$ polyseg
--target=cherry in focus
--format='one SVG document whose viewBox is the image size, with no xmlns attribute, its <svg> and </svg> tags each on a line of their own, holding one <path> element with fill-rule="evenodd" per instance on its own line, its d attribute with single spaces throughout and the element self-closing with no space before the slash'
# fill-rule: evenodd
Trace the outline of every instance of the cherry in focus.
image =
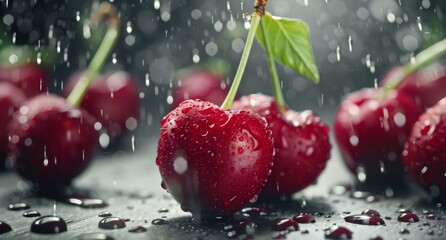
<svg viewBox="0 0 446 240">
<path fill-rule="evenodd" d="M 97 140 L 98 134 L 94 128 L 94 118 L 89 115 L 85 110 L 73 107 L 67 103 L 65 99 L 52 95 L 41 94 L 26 101 L 14 115 L 9 126 L 9 133 L 10 139 L 9 146 L 11 151 L 9 156 L 13 167 L 22 177 L 35 183 L 39 183 L 41 187 L 62 184 L 69 184 L 72 179 L 78 175 L 86 168 L 92 157 L 97 144 Z"/>
<path fill-rule="evenodd" d="M 247 95 L 234 102 L 233 109 L 241 109 L 250 110 L 265 118 L 273 134 L 275 151 L 274 162 L 272 172 L 262 193 L 266 196 L 288 195 L 301 190 L 315 182 L 317 178 L 325 167 L 326 163 L 330 156 L 329 129 L 326 125 L 322 123 L 318 116 L 311 111 L 296 112 L 292 110 L 287 110 L 284 116 L 280 113 L 274 98 L 260 94 Z"/>
<path fill-rule="evenodd" d="M 98 76 L 90 85 L 80 105 L 83 108 L 100 122 L 107 132 L 111 139 L 115 139 L 130 130 L 134 130 L 137 126 L 137 120 L 139 116 L 140 107 L 139 92 L 136 82 L 130 74 L 122 71 L 110 74 Z M 70 77 L 63 94 L 67 97 L 81 77 L 84 75 L 84 72 L 79 72 Z"/>
<path fill-rule="evenodd" d="M 32 63 L 26 64 L 10 65 L 4 66 L 0 66 L 0 82 L 9 82 L 15 85 L 23 91 L 28 98 L 47 91 L 47 75 L 44 69 L 40 66 Z"/>
<path fill-rule="evenodd" d="M 446 99 L 443 99 L 421 115 L 413 128 L 410 136 L 406 143 L 403 155 L 404 162 L 409 174 L 434 197 L 439 197 L 446 201 L 446 151 L 445 147 L 446 135 Z"/>
<path fill-rule="evenodd" d="M 158 145 L 158 153 L 156 162 L 159 167 L 164 186 L 181 205 L 183 210 L 191 212 L 196 217 L 211 215 L 225 215 L 234 213 L 250 202 L 255 200 L 265 183 L 271 171 L 274 150 L 272 135 L 265 120 L 252 112 L 244 110 L 224 110 L 212 103 L 198 100 L 187 100 L 164 117 L 161 123 L 161 133 Z"/>
<path fill-rule="evenodd" d="M 8 146 L 8 132 L 7 127 L 12 118 L 14 111 L 18 109 L 21 103 L 25 101 L 26 97 L 22 90 L 7 82 L 0 82 L 0 124 L 1 128 L 0 135 L 0 170 L 4 167 L 6 156 L 9 151 Z"/>
<path fill-rule="evenodd" d="M 187 75 L 180 81 L 181 85 L 174 91 L 173 98 L 173 107 L 177 107 L 179 104 L 185 100 L 192 99 L 199 99 L 204 101 L 208 101 L 218 105 L 222 104 L 225 98 L 229 91 L 223 78 L 211 72 L 202 70 L 193 72 Z"/>
<path fill-rule="evenodd" d="M 361 182 L 377 184 L 390 183 L 397 183 L 402 180 L 403 174 L 402 152 L 404 147 L 404 144 L 409 135 L 413 125 L 421 114 L 423 110 L 413 102 L 409 96 L 399 92 L 391 91 L 382 99 L 382 89 L 363 89 L 347 96 L 342 102 L 336 114 L 334 124 L 335 136 L 342 155 L 347 166 L 352 172 L 357 174 L 358 180 Z"/>
</svg>

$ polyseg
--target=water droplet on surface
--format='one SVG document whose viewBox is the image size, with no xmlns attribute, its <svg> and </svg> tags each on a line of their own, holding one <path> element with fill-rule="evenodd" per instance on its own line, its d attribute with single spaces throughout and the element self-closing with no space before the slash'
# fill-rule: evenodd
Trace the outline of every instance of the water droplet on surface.
<svg viewBox="0 0 446 240">
<path fill-rule="evenodd" d="M 408 234 L 411 232 L 406 228 L 402 228 L 404 229 L 400 229 L 399 232 L 401 234 Z"/>
<path fill-rule="evenodd" d="M 427 219 L 434 220 L 438 220 L 442 219 L 440 215 L 431 213 L 432 214 L 428 214 L 426 217 Z"/>
<path fill-rule="evenodd" d="M 16 203 L 10 204 L 8 205 L 8 209 L 13 211 L 17 211 L 29 209 L 30 207 L 27 203 L 19 202 L 21 203 Z"/>
<path fill-rule="evenodd" d="M 108 206 L 108 205 L 104 200 L 100 199 L 81 198 L 69 198 L 64 201 L 70 204 L 78 206 L 82 208 L 95 209 L 100 208 L 104 208 Z"/>
<path fill-rule="evenodd" d="M 105 212 L 101 212 L 97 215 L 100 217 L 111 217 L 112 215 L 112 213 L 107 211 Z"/>
<path fill-rule="evenodd" d="M 337 185 L 333 186 L 330 190 L 329 193 L 335 195 L 342 195 L 346 193 L 351 191 L 352 189 L 351 185 Z"/>
<path fill-rule="evenodd" d="M 248 215 L 246 216 L 253 217 L 264 216 L 268 215 L 268 210 L 264 208 L 252 207 L 246 207 L 241 210 L 242 213 Z"/>
<path fill-rule="evenodd" d="M 0 221 L 0 234 L 2 234 L 12 231 L 12 229 L 9 224 L 6 223 L 2 221 Z"/>
<path fill-rule="evenodd" d="M 102 229 L 121 229 L 126 227 L 126 225 L 124 221 L 120 218 L 116 217 L 106 217 L 108 218 L 104 218 L 99 222 L 98 227 Z"/>
<path fill-rule="evenodd" d="M 299 229 L 299 226 L 297 222 L 289 218 L 277 218 L 279 219 L 274 219 L 271 224 L 271 229 L 274 231 L 295 231 Z"/>
<path fill-rule="evenodd" d="M 160 213 L 165 213 L 169 212 L 169 209 L 165 208 L 162 208 L 157 211 Z"/>
<path fill-rule="evenodd" d="M 397 210 L 397 213 L 411 213 L 413 212 L 409 209 L 401 208 Z"/>
<path fill-rule="evenodd" d="M 55 234 L 67 231 L 67 226 L 65 220 L 59 217 L 55 216 L 44 216 L 37 219 L 32 223 L 31 228 L 30 227 L 31 232 L 42 234 Z"/>
<path fill-rule="evenodd" d="M 77 236 L 71 240 L 113 240 L 115 239 L 105 234 L 101 233 L 87 233 Z"/>
<path fill-rule="evenodd" d="M 247 236 L 250 236 L 254 234 L 256 225 L 250 220 L 246 219 L 242 219 L 232 224 L 224 226 L 223 230 L 227 232 L 226 236 L 229 238 L 246 239 L 250 238 Z"/>
<path fill-rule="evenodd" d="M 30 210 L 23 213 L 24 218 L 25 217 L 33 218 L 34 217 L 38 217 L 42 215 L 37 211 L 35 210 Z"/>
<path fill-rule="evenodd" d="M 398 221 L 403 222 L 419 222 L 419 218 L 416 214 L 410 213 L 403 213 L 398 216 Z"/>
<path fill-rule="evenodd" d="M 352 232 L 348 229 L 344 227 L 335 225 L 325 230 L 325 238 L 330 239 L 351 239 L 352 237 Z"/>
<path fill-rule="evenodd" d="M 134 233 L 138 233 L 147 232 L 147 229 L 145 227 L 141 226 L 138 226 L 134 227 L 128 230 L 128 232 Z"/>
<path fill-rule="evenodd" d="M 300 223 L 314 223 L 316 222 L 313 216 L 309 214 L 299 214 L 301 215 L 297 215 L 292 218 L 295 222 Z"/>
<path fill-rule="evenodd" d="M 363 211 L 362 214 L 375 217 L 380 217 L 380 213 L 378 211 L 371 209 L 367 209 Z"/>
<path fill-rule="evenodd" d="M 367 215 L 353 215 L 345 217 L 344 216 L 344 220 L 347 222 L 356 224 L 369 225 L 385 225 L 385 224 L 384 220 L 379 217 L 375 217 Z"/>
<path fill-rule="evenodd" d="M 163 219 L 154 219 L 151 223 L 154 225 L 165 225 L 169 222 Z"/>
</svg>

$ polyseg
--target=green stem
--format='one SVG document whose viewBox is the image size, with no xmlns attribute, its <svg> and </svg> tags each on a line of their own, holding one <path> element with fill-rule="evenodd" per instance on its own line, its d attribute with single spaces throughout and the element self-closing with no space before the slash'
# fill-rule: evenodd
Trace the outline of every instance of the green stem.
<svg viewBox="0 0 446 240">
<path fill-rule="evenodd" d="M 416 70 L 425 66 L 429 64 L 437 59 L 446 53 L 446 39 L 443 39 L 425 50 L 421 52 L 415 57 L 415 62 L 407 64 L 403 67 L 395 71 L 390 77 L 385 86 L 383 86 L 383 90 L 382 97 L 386 96 L 388 92 L 397 88 L 406 77 Z"/>
<path fill-rule="evenodd" d="M 220 108 L 226 109 L 230 109 L 234 100 L 242 78 L 250 53 L 257 29 L 260 22 L 261 18 L 260 14 L 258 12 L 254 12 L 251 21 L 251 25 L 248 34 L 244 49 L 239 65 L 238 69 L 231 87 L 228 94 L 225 99 Z"/>
<path fill-rule="evenodd" d="M 67 102 L 73 106 L 78 106 L 82 100 L 87 91 L 89 86 L 96 76 L 102 69 L 105 64 L 105 61 L 111 52 L 117 40 L 119 33 L 119 24 L 116 23 L 119 22 L 119 18 L 112 12 L 101 13 L 104 17 L 112 18 L 109 21 L 109 26 L 103 40 L 84 75 L 80 79 L 75 86 L 67 98 Z M 106 6 L 106 9 L 117 11 L 110 6 Z M 109 4 L 104 2 L 103 4 Z"/>
<path fill-rule="evenodd" d="M 274 94 L 277 106 L 281 114 L 284 115 L 286 114 L 286 110 L 285 103 L 282 90 L 275 63 L 272 51 L 267 40 L 263 20 L 262 20 L 260 24 L 261 31 L 263 38 L 267 55 L 268 57 L 269 70 L 271 75 Z"/>
</svg>

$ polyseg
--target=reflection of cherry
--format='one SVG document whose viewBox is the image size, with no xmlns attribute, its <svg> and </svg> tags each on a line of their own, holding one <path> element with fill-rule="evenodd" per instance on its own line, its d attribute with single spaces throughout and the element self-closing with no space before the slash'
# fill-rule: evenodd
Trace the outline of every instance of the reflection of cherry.
<svg viewBox="0 0 446 240">
<path fill-rule="evenodd" d="M 22 89 L 28 98 L 33 96 L 47 91 L 47 74 L 43 68 L 35 64 L 19 64 L 21 65 L 4 66 L 0 66 L 0 82 L 8 82 L 12 83 L 18 87 L 18 88 Z"/>
<path fill-rule="evenodd" d="M 211 103 L 198 100 L 187 100 L 163 118 L 161 125 L 161 133 L 158 145 L 158 153 L 156 161 L 161 173 L 165 187 L 181 205 L 183 210 L 192 212 L 196 217 L 201 215 L 230 214 L 239 210 L 258 194 L 265 183 L 271 170 L 273 154 L 273 145 L 271 132 L 267 127 L 266 121 L 250 111 L 238 110 L 224 110 Z"/>
<path fill-rule="evenodd" d="M 193 72 L 185 76 L 180 82 L 181 84 L 174 92 L 173 99 L 174 97 L 173 107 L 177 107 L 179 104 L 185 100 L 192 99 L 199 99 L 204 101 L 208 101 L 215 104 L 220 105 L 223 101 L 229 90 L 227 88 L 223 78 L 211 72 L 202 70 Z"/>
<path fill-rule="evenodd" d="M 364 181 L 376 183 L 399 181 L 403 178 L 403 168 L 401 159 L 401 155 L 405 141 L 409 135 L 413 125 L 422 111 L 407 95 L 393 91 L 388 93 L 381 101 L 382 93 L 380 89 L 363 89 L 347 96 L 341 104 L 337 112 L 334 125 L 335 129 L 335 136 L 342 155 L 347 165 L 351 171 L 357 173 L 359 181 Z"/>
<path fill-rule="evenodd" d="M 10 157 L 14 168 L 24 178 L 42 185 L 67 184 L 85 169 L 92 157 L 95 149 L 98 135 L 94 128 L 94 119 L 84 110 L 74 107 L 67 103 L 65 99 L 52 95 L 41 94 L 24 103 L 14 115 L 11 121 L 9 134 L 10 138 Z"/>
<path fill-rule="evenodd" d="M 13 112 L 18 109 L 18 108 L 23 101 L 25 101 L 26 96 L 22 91 L 13 85 L 9 83 L 5 82 L 0 82 L 0 125 L 1 129 L 0 134 L 0 169 L 4 167 L 4 161 L 8 152 L 8 134 L 7 127 L 9 123 L 12 118 Z"/>
<path fill-rule="evenodd" d="M 324 168 L 326 163 L 330 156 L 329 128 L 320 121 L 319 117 L 310 111 L 296 112 L 292 110 L 287 110 L 284 116 L 280 113 L 274 98 L 258 94 L 253 94 L 241 98 L 234 102 L 232 109 L 241 109 L 250 110 L 265 118 L 273 134 L 275 151 L 274 162 L 272 172 L 263 191 L 264 195 L 269 197 L 279 194 L 291 194 L 305 188 L 315 181 Z"/>
<path fill-rule="evenodd" d="M 110 74 L 98 76 L 90 85 L 80 105 L 99 121 L 107 131 L 111 138 L 115 138 L 125 133 L 128 129 L 132 130 L 136 127 L 139 116 L 140 104 L 138 87 L 132 76 L 125 72 L 121 71 Z M 66 87 L 63 94 L 67 97 L 81 77 L 84 75 L 84 71 L 71 76 Z"/>
</svg>

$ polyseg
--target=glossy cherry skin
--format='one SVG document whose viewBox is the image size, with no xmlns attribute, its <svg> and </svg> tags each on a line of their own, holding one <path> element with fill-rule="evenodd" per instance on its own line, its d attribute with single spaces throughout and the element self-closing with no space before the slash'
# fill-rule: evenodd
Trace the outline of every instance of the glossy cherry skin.
<svg viewBox="0 0 446 240">
<path fill-rule="evenodd" d="M 310 111 L 296 112 L 288 109 L 283 117 L 279 111 L 274 98 L 260 94 L 253 94 L 251 95 L 242 97 L 233 104 L 233 109 L 241 109 L 250 110 L 265 118 L 273 134 L 275 151 L 274 162 L 272 172 L 262 193 L 263 195 L 268 196 L 288 195 L 301 190 L 315 182 L 317 178 L 325 167 L 326 163 L 330 156 L 329 129 L 326 125 L 322 123 L 317 115 Z"/>
<path fill-rule="evenodd" d="M 35 64 L 21 64 L 23 65 L 0 66 L 0 82 L 9 82 L 15 85 L 23 91 L 28 98 L 47 91 L 47 74 L 43 68 Z"/>
<path fill-rule="evenodd" d="M 22 90 L 7 82 L 0 82 L 0 143 L 0 170 L 4 167 L 6 156 L 9 151 L 8 146 L 8 131 L 7 127 L 12 118 L 14 111 L 18 109 L 21 103 L 25 101 L 26 97 Z"/>
<path fill-rule="evenodd" d="M 274 151 L 272 135 L 265 120 L 252 112 L 243 110 L 224 110 L 209 102 L 197 100 L 186 100 L 164 117 L 161 123 L 161 133 L 158 144 L 158 154 L 156 160 L 163 180 L 163 184 L 176 200 L 180 203 L 183 210 L 189 211 L 196 217 L 218 215 L 228 215 L 234 213 L 253 200 L 263 187 L 271 170 Z"/>
<path fill-rule="evenodd" d="M 363 89 L 347 96 L 342 102 L 336 114 L 334 123 L 335 131 L 335 137 L 341 153 L 347 166 L 353 173 L 357 173 L 358 180 L 370 184 L 396 183 L 401 181 L 403 176 L 403 166 L 401 156 L 405 142 L 412 128 L 418 117 L 422 113 L 422 109 L 418 106 L 405 94 L 394 91 L 389 92 L 382 100 L 382 93 L 380 89 Z"/>
<path fill-rule="evenodd" d="M 441 99 L 446 96 L 446 66 L 439 64 L 435 64 L 419 70 L 411 74 L 404 79 L 398 87 L 397 90 L 408 95 L 420 106 L 425 109 L 426 109 L 434 105 Z M 389 76 L 402 67 L 394 67 L 386 73 L 381 82 L 381 85 L 384 85 L 388 82 Z"/>
<path fill-rule="evenodd" d="M 446 136 L 446 99 L 443 99 L 421 115 L 413 128 L 410 136 L 406 143 L 403 155 L 404 163 L 409 174 L 423 187 L 435 197 L 441 197 L 445 202 L 446 198 L 446 150 L 445 146 Z"/>
<path fill-rule="evenodd" d="M 134 130 L 135 127 L 139 118 L 140 105 L 139 92 L 136 82 L 130 74 L 122 71 L 105 75 L 101 75 L 96 78 L 89 87 L 80 105 L 80 106 L 86 110 L 100 122 L 106 130 L 109 135 L 112 139 L 120 136 L 129 130 Z M 64 90 L 64 96 L 68 96 L 78 81 L 84 74 L 84 72 L 79 72 L 71 76 Z"/>
<path fill-rule="evenodd" d="M 204 101 L 208 101 L 213 103 L 219 105 L 223 102 L 229 90 L 223 78 L 211 72 L 202 70 L 203 71 L 197 71 L 190 73 L 180 80 L 180 84 L 174 92 L 173 97 L 173 107 L 177 107 L 179 104 L 185 100 L 192 99 L 199 99 Z"/>
<path fill-rule="evenodd" d="M 10 158 L 14 169 L 24 178 L 42 186 L 50 186 L 60 184 L 67 184 L 78 175 L 86 168 L 92 157 L 97 144 L 98 134 L 93 126 L 95 121 L 85 110 L 73 107 L 67 103 L 65 99 L 52 95 L 41 94 L 25 102 L 14 115 L 9 126 L 10 146 Z"/>
</svg>

